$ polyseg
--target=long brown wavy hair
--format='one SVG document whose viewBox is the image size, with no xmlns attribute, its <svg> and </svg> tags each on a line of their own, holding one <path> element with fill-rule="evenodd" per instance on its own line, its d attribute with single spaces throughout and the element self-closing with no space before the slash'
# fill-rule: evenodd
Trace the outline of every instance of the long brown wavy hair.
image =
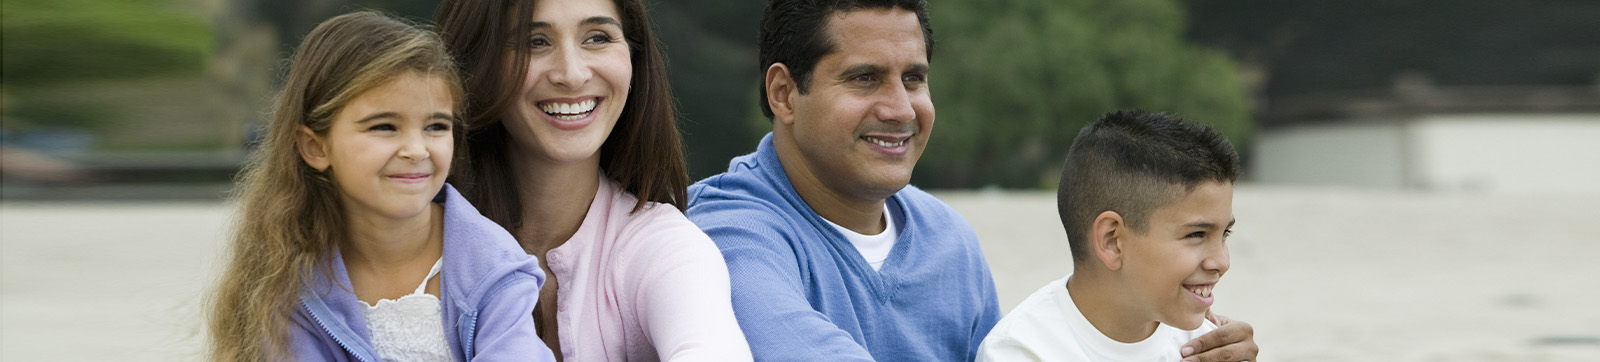
<svg viewBox="0 0 1600 362">
<path fill-rule="evenodd" d="M 347 232 L 338 191 L 326 173 L 317 171 L 305 163 L 296 149 L 296 134 L 301 125 L 325 135 L 337 113 L 358 95 L 408 72 L 440 77 L 448 83 L 459 114 L 463 96 L 457 71 L 439 36 L 426 29 L 377 12 L 365 11 L 336 16 L 320 24 L 305 37 L 294 56 L 259 148 L 253 152 L 238 181 L 235 196 L 237 208 L 224 274 L 218 282 L 207 308 L 210 361 L 257 361 L 286 359 L 288 330 L 301 287 L 318 269 L 326 273 L 335 249 L 346 239 Z M 456 132 L 458 150 L 463 132 Z"/>
<path fill-rule="evenodd" d="M 524 46 L 533 14 L 533 0 L 444 0 L 437 9 L 435 22 L 451 53 L 460 62 L 464 86 L 470 97 L 463 117 L 467 124 L 467 152 L 475 155 L 467 163 L 456 168 L 450 180 L 485 216 L 516 234 L 521 228 L 522 208 L 509 152 L 514 143 L 503 124 L 503 116 L 517 98 L 527 71 L 528 48 Z M 676 115 L 661 49 L 647 18 L 645 5 L 639 0 L 614 0 L 620 14 L 625 39 L 630 48 L 632 71 L 631 89 L 616 126 L 600 148 L 601 166 L 606 175 L 639 199 L 635 211 L 649 202 L 671 204 L 681 211 L 686 207 L 688 179 L 686 163 L 676 123 Z"/>
</svg>

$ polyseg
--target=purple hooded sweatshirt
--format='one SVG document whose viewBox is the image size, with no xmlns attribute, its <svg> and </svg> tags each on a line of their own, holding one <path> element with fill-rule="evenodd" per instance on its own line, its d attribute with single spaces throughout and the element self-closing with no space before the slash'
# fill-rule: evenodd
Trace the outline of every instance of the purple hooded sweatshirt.
<svg viewBox="0 0 1600 362">
<path fill-rule="evenodd" d="M 443 249 L 440 291 L 443 323 L 452 354 L 460 361 L 554 361 L 553 354 L 536 334 L 532 313 L 540 289 L 546 278 L 535 257 L 525 253 L 507 231 L 482 215 L 447 183 L 433 202 L 444 204 L 443 231 Z M 350 292 L 348 274 L 341 258 L 336 255 L 331 260 L 331 273 L 317 271 L 301 291 L 300 304 L 293 316 L 289 342 L 291 352 L 299 361 L 352 361 L 381 362 L 370 343 L 371 338 L 362 310 L 365 306 Z"/>
</svg>

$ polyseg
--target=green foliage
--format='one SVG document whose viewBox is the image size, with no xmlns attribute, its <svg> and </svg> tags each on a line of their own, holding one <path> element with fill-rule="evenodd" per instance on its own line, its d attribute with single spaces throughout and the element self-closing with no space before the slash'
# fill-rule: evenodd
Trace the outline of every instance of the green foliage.
<svg viewBox="0 0 1600 362">
<path fill-rule="evenodd" d="M 196 14 L 174 11 L 166 1 L 68 0 L 8 0 L 4 3 L 3 24 L 4 52 L 4 83 L 7 88 L 45 86 L 69 82 L 143 77 L 177 73 L 199 73 L 212 44 L 211 33 L 205 20 Z"/>
<path fill-rule="evenodd" d="M 1240 145 L 1250 130 L 1247 92 L 1232 61 L 1221 53 L 1193 46 L 1183 39 L 1184 21 L 1182 3 L 1172 0 L 964 0 L 939 2 L 929 5 L 936 43 L 930 81 L 938 116 L 930 144 L 919 164 L 914 183 L 929 187 L 968 187 L 986 185 L 1009 187 L 1040 187 L 1052 185 L 1068 147 L 1081 126 L 1110 110 L 1135 108 L 1176 113 L 1187 119 L 1214 126 Z"/>
</svg>

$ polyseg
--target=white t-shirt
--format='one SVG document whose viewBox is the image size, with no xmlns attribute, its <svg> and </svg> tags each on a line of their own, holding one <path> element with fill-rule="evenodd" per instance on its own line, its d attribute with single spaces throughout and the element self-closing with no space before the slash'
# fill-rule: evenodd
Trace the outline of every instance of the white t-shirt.
<svg viewBox="0 0 1600 362">
<path fill-rule="evenodd" d="M 1163 324 L 1147 339 L 1133 343 L 1121 343 L 1103 335 L 1085 318 L 1076 306 L 1066 288 L 1067 277 L 1049 284 L 1030 295 L 995 326 L 979 347 L 977 361 L 1124 361 L 1175 362 L 1180 361 L 1179 349 L 1187 342 L 1216 328 L 1215 324 L 1206 319 L 1197 330 L 1186 331 Z"/>
<path fill-rule="evenodd" d="M 884 215 L 887 225 L 884 231 L 876 235 L 866 235 L 858 233 L 825 219 L 828 224 L 840 232 L 857 250 L 875 271 L 880 270 L 893 247 L 898 236 L 898 227 L 893 211 L 890 207 L 891 202 L 885 202 Z"/>
</svg>

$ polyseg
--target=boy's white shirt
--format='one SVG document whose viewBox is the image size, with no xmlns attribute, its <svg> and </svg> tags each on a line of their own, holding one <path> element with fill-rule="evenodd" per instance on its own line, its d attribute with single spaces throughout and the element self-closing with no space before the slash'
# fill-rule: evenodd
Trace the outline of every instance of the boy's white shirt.
<svg viewBox="0 0 1600 362">
<path fill-rule="evenodd" d="M 1070 274 L 1047 285 L 1030 295 L 998 323 L 980 345 L 977 358 L 978 362 L 1035 361 L 1158 361 L 1175 362 L 1180 361 L 1179 349 L 1187 342 L 1216 328 L 1215 324 L 1206 319 L 1197 330 L 1186 331 L 1163 324 L 1147 339 L 1134 343 L 1121 343 L 1104 336 L 1087 320 L 1076 306 L 1065 286 Z"/>
</svg>

